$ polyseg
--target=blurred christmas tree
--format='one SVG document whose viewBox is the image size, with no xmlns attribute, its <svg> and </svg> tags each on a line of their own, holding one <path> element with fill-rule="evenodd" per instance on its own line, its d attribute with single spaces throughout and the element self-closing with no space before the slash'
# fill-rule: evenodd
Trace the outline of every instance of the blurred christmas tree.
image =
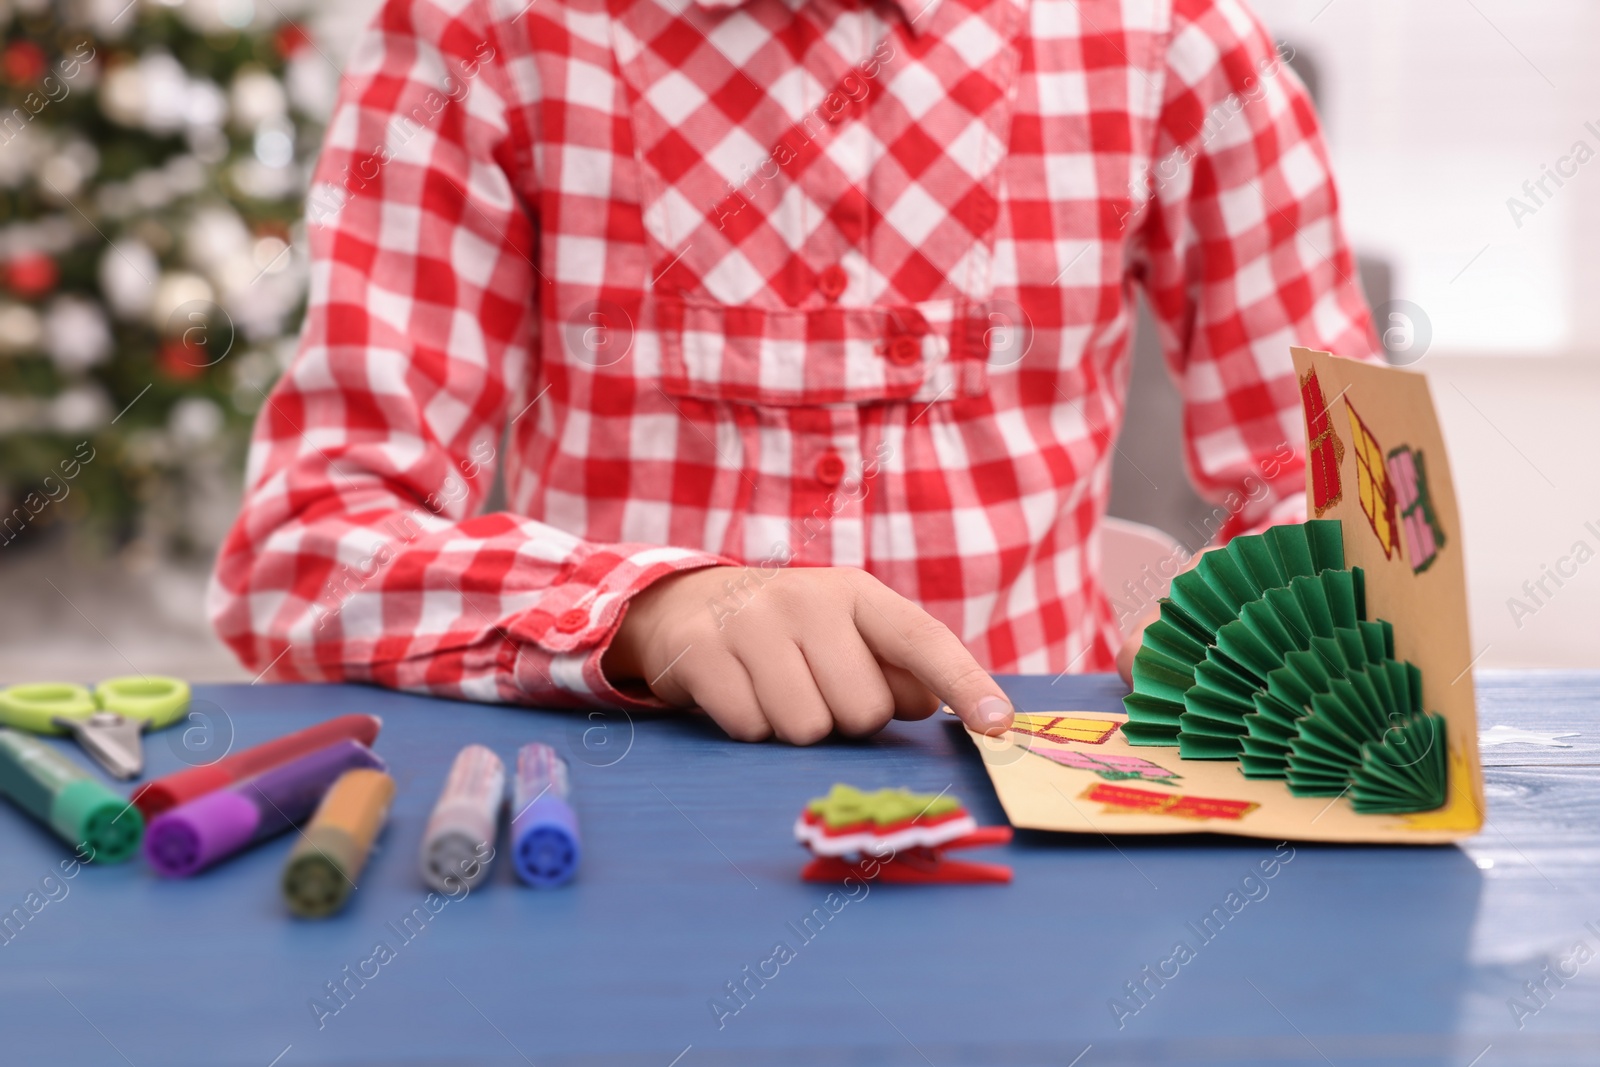
<svg viewBox="0 0 1600 1067">
<path fill-rule="evenodd" d="M 209 546 L 219 533 L 251 420 L 288 356 L 304 306 L 303 202 L 309 169 L 339 76 L 275 0 L 0 0 L 0 374 L 0 546 L 67 520 L 107 541 L 181 552 Z"/>
</svg>

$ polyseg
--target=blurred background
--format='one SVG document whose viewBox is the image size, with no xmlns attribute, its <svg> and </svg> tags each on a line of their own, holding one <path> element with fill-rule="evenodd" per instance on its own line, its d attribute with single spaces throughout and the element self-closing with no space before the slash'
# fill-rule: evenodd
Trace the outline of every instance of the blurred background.
<svg viewBox="0 0 1600 1067">
<path fill-rule="evenodd" d="M 306 285 L 302 199 L 347 52 L 378 0 L 0 0 L 0 605 L 0 680 L 96 679 L 137 670 L 204 680 L 249 680 L 206 627 L 202 598 L 210 561 L 237 507 L 246 432 L 292 349 Z M 1600 35 L 1600 5 L 1582 1 L 1259 0 L 1257 11 L 1296 54 L 1295 66 L 1317 96 L 1344 193 L 1345 218 L 1391 359 L 1427 372 L 1447 436 L 1462 513 L 1478 666 L 1599 666 L 1600 562 L 1582 567 L 1529 615 L 1508 603 L 1580 541 L 1599 554 L 1600 301 L 1586 298 L 1600 283 L 1600 70 L 1587 53 Z M 1130 418 L 1119 443 L 1112 512 L 1198 546 L 1210 507 L 1187 488 L 1178 449 L 1176 403 L 1146 319 L 1138 335 Z"/>
</svg>

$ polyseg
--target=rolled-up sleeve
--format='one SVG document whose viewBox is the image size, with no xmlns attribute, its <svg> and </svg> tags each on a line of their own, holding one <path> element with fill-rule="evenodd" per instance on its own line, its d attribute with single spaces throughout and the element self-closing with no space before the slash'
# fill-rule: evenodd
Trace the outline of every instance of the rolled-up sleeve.
<svg viewBox="0 0 1600 1067">
<path fill-rule="evenodd" d="M 390 0 L 355 48 L 306 207 L 313 267 L 307 318 L 297 356 L 265 401 L 251 442 L 243 509 L 221 551 L 210 591 L 210 612 L 217 632 L 251 670 L 286 679 L 356 680 L 466 699 L 553 704 L 631 701 L 608 685 L 599 663 L 630 596 L 667 573 L 721 561 L 705 552 L 638 544 L 596 544 L 512 513 L 477 514 L 490 489 L 512 402 L 532 407 L 537 374 L 537 220 L 527 205 L 536 154 L 526 87 L 508 77 L 492 17 L 482 5 Z"/>
<path fill-rule="evenodd" d="M 1154 159 L 1132 215 L 1135 276 L 1143 283 L 1158 321 L 1166 360 L 1183 398 L 1185 463 L 1200 494 L 1227 508 L 1219 540 L 1276 522 L 1304 519 L 1304 433 L 1300 397 L 1288 349 L 1298 345 L 1372 361 L 1380 356 L 1353 256 L 1340 224 L 1338 198 L 1321 129 L 1307 92 L 1265 30 L 1239 0 L 1177 0 L 1169 44 Z"/>
</svg>

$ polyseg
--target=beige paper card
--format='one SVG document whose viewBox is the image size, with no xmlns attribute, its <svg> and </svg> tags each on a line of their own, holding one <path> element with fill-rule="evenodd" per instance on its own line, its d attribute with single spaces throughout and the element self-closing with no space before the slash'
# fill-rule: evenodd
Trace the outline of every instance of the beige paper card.
<svg viewBox="0 0 1600 1067">
<path fill-rule="evenodd" d="M 1307 841 L 1422 843 L 1458 840 L 1481 829 L 1484 810 L 1461 531 L 1450 467 L 1425 377 L 1415 372 L 1344 360 L 1326 353 L 1294 348 L 1308 441 L 1307 508 L 1309 517 L 1339 521 L 1345 569 L 1360 568 L 1367 628 L 1374 619 L 1390 623 L 1393 649 L 1382 657 L 1411 664 L 1387 669 L 1421 681 L 1421 706 L 1408 719 L 1384 696 L 1390 724 L 1443 721 L 1443 753 L 1394 725 L 1380 735 L 1386 751 L 1368 755 L 1379 741 L 1360 747 L 1362 773 L 1341 790 L 1325 784 L 1316 795 L 1295 795 L 1318 775 L 1334 774 L 1318 741 L 1346 712 L 1323 704 L 1330 695 L 1314 695 L 1287 717 L 1298 777 L 1246 777 L 1240 760 L 1259 770 L 1262 750 L 1209 718 L 1206 683 L 1244 693 L 1257 684 L 1218 667 L 1215 644 L 1225 643 L 1224 665 L 1244 662 L 1239 650 L 1260 646 L 1239 642 L 1262 630 L 1183 628 L 1203 614 L 1192 600 L 1169 610 L 1178 618 L 1164 649 L 1196 639 L 1213 660 L 1174 684 L 1154 641 L 1135 672 L 1137 693 L 1155 695 L 1128 715 L 1066 710 L 1019 715 L 1016 728 L 999 739 L 973 735 L 1010 822 L 1018 828 L 1099 833 L 1217 833 Z M 1437 770 L 1420 810 L 1379 810 L 1404 806 L 1388 790 L 1403 792 L 1411 763 Z M 1247 750 L 1234 758 L 1182 758 L 1180 752 L 1216 751 L 1217 745 Z M 1250 727 L 1251 737 L 1276 737 L 1262 726 L 1272 711 L 1270 698 L 1266 715 Z M 1184 749 L 1165 738 L 1183 723 Z M 1162 720 L 1163 693 L 1167 708 L 1187 713 Z M 1212 705 L 1242 699 L 1224 692 Z M 1400 760 L 1395 751 L 1423 755 Z"/>
</svg>

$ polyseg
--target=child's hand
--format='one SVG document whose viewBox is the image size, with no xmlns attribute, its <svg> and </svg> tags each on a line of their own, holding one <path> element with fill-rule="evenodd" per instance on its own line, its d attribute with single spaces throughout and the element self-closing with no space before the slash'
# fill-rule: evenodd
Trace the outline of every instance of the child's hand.
<svg viewBox="0 0 1600 1067">
<path fill-rule="evenodd" d="M 735 740 L 760 741 L 772 736 L 793 744 L 813 744 L 836 730 L 851 737 L 879 731 L 891 718 L 922 719 L 946 702 L 972 730 L 999 734 L 1012 723 L 1012 708 L 1001 690 L 948 628 L 862 570 L 839 568 L 790 568 L 768 578 L 752 568 L 714 567 L 664 577 L 633 598 L 602 664 L 612 682 L 643 681 L 662 700 L 674 706 L 699 705 Z"/>
</svg>

